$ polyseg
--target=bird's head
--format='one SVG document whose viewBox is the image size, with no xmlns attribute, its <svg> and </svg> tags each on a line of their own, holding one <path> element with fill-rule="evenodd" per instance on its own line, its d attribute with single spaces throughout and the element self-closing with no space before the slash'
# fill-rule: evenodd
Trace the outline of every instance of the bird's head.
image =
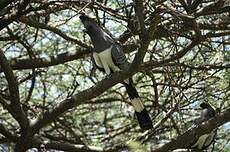
<svg viewBox="0 0 230 152">
<path fill-rule="evenodd" d="M 211 107 L 209 103 L 203 102 L 200 104 L 200 106 L 203 110 L 204 109 Z"/>
<path fill-rule="evenodd" d="M 86 32 L 90 32 L 88 31 L 96 28 L 98 27 L 98 26 L 96 22 L 93 18 L 91 18 L 84 14 L 83 14 L 79 17 L 84 26 L 86 30 Z"/>
</svg>

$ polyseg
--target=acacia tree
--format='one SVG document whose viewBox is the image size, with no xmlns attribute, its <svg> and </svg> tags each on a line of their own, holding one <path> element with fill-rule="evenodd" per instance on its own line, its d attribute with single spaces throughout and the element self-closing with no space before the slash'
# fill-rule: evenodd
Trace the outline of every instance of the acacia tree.
<svg viewBox="0 0 230 152">
<path fill-rule="evenodd" d="M 39 0 L 0 0 L 0 7 L 0 73 L 0 100 L 1 106 L 0 140 L 2 147 L 8 151 L 12 148 L 16 151 L 21 152 L 44 145 L 46 149 L 69 151 L 88 152 L 121 151 L 125 149 L 133 149 L 142 151 L 163 152 L 187 147 L 194 138 L 219 127 L 217 138 L 209 150 L 216 151 L 229 151 L 229 125 L 225 124 L 230 120 L 230 75 L 229 71 L 230 67 L 229 61 L 230 55 L 230 8 L 229 1 L 221 0 L 180 0 L 176 1 L 164 0 L 133 0 L 99 0 L 95 1 L 73 0 L 59 1 Z M 92 48 L 89 38 L 83 31 L 83 27 L 78 18 L 80 12 L 83 11 L 95 19 L 101 27 L 121 45 L 131 63 L 129 70 L 117 72 L 107 77 L 97 70 L 91 62 L 91 54 Z M 139 93 L 149 112 L 154 125 L 153 129 L 142 133 L 133 115 L 134 111 L 123 86 L 118 83 L 132 76 Z M 217 116 L 201 126 L 190 131 L 186 131 L 192 124 L 194 119 L 199 116 L 199 104 L 204 101 L 208 102 L 220 112 Z"/>
</svg>

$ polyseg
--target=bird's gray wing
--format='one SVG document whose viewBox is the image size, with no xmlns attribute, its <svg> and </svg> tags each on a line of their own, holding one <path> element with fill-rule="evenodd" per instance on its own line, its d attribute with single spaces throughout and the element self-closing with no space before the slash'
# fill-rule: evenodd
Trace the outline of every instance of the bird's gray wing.
<svg viewBox="0 0 230 152">
<path fill-rule="evenodd" d="M 210 119 L 215 116 L 215 110 L 214 109 L 209 107 L 210 108 L 206 108 L 202 110 L 201 115 L 202 122 L 206 121 Z"/>
<path fill-rule="evenodd" d="M 209 108 L 208 109 L 208 114 L 209 118 L 211 118 L 215 116 L 216 115 L 216 111 L 211 107 Z"/>
<path fill-rule="evenodd" d="M 111 53 L 112 55 L 113 61 L 115 64 L 116 65 L 121 69 L 123 70 L 127 70 L 129 67 L 129 62 L 128 62 L 126 57 L 123 51 L 120 47 L 121 46 L 119 46 L 115 44 L 113 44 L 111 49 Z"/>
</svg>

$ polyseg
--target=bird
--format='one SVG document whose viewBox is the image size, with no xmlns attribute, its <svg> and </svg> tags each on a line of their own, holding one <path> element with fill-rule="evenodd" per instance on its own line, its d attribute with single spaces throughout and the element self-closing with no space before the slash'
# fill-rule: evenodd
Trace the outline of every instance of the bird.
<svg viewBox="0 0 230 152">
<path fill-rule="evenodd" d="M 41 144 L 39 148 L 38 152 L 46 152 L 46 149 L 45 146 L 46 148 L 45 144 Z"/>
<path fill-rule="evenodd" d="M 89 36 L 93 45 L 94 49 L 93 50 L 93 61 L 97 68 L 108 75 L 110 75 L 115 72 L 128 69 L 130 64 L 127 60 L 127 59 L 121 47 L 102 29 L 94 19 L 82 13 L 79 17 L 85 29 L 85 31 Z M 121 83 L 126 87 L 127 93 L 135 110 L 135 114 L 136 116 L 141 129 L 144 131 L 153 128 L 152 122 L 148 112 L 144 106 L 136 89 L 133 82 L 132 78 L 129 78 L 125 80 Z"/>
<path fill-rule="evenodd" d="M 204 150 L 208 148 L 213 142 L 215 139 L 217 132 L 217 131 L 215 128 L 211 133 L 205 134 L 201 136 L 190 145 L 191 150 L 192 149 L 199 150 Z M 216 113 L 216 112 L 209 103 L 205 102 L 203 102 L 200 104 L 201 110 L 202 108 L 201 114 L 199 118 L 195 119 L 194 124 L 196 126 L 200 125 L 201 124 L 206 121 L 207 121 L 212 118 L 215 117 Z"/>
</svg>

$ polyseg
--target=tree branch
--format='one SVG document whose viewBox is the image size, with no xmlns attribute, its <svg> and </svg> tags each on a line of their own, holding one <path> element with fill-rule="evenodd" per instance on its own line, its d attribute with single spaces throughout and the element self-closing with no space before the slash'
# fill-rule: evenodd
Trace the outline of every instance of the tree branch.
<svg viewBox="0 0 230 152">
<path fill-rule="evenodd" d="M 217 1 L 212 3 L 204 7 L 203 7 L 197 11 L 196 10 L 195 17 L 196 17 L 208 15 L 218 13 L 223 13 L 229 11 L 230 8 L 228 6 L 227 9 L 223 9 L 222 11 L 223 4 L 224 6 L 224 2 L 223 0 L 219 0 Z"/>
<path fill-rule="evenodd" d="M 143 16 L 144 10 L 143 1 L 141 0 L 136 0 L 135 3 L 135 12 L 137 16 L 139 23 L 140 27 L 140 31 L 139 36 L 141 41 L 140 42 L 140 48 L 139 48 L 131 65 L 129 70 L 130 72 L 134 71 L 131 69 L 138 69 L 136 68 L 140 67 L 141 63 L 142 62 L 144 58 L 149 45 L 151 41 L 155 39 L 156 38 L 152 38 L 153 33 L 156 31 L 156 28 L 159 21 L 160 16 L 155 17 L 156 21 L 155 19 L 154 22 L 151 22 L 150 28 L 146 29 L 144 19 L 144 14 Z"/>
<path fill-rule="evenodd" d="M 46 125 L 51 122 L 60 115 L 67 111 L 68 110 L 73 108 L 81 104 L 86 101 L 99 96 L 100 95 L 105 91 L 107 90 L 116 84 L 120 82 L 121 82 L 129 77 L 130 77 L 130 75 L 129 71 L 120 71 L 122 72 L 117 72 L 110 76 L 110 77 L 103 80 L 97 83 L 97 85 L 91 87 L 79 93 L 72 96 L 72 97 L 61 102 L 57 105 L 51 110 L 46 112 L 42 115 L 39 116 L 36 120 L 32 122 L 32 129 L 33 133 L 36 133 L 38 130 Z"/>
<path fill-rule="evenodd" d="M 151 152 L 162 152 L 171 151 L 177 149 L 186 148 L 190 145 L 192 140 L 203 135 L 209 133 L 214 129 L 230 121 L 230 107 L 223 112 L 219 114 L 213 118 L 197 127 L 189 130 L 187 131 L 183 134 L 175 139 L 173 139 L 168 143 L 167 143 L 161 147 L 154 150 Z"/>
<path fill-rule="evenodd" d="M 85 56 L 89 56 L 90 53 L 92 48 L 88 49 L 79 49 L 75 51 L 70 51 L 55 55 L 56 56 L 52 56 L 43 58 L 25 59 L 13 59 L 9 61 L 12 69 L 15 70 L 27 69 L 42 68 L 57 65 L 82 58 Z M 134 51 L 136 48 L 136 44 L 128 44 L 121 47 L 123 48 L 125 53 Z M 1 66 L 0 68 L 0 72 L 2 72 Z"/>
<path fill-rule="evenodd" d="M 104 150 L 102 148 L 93 146 L 81 145 L 65 143 L 64 142 L 50 141 L 52 142 L 45 143 L 45 147 L 47 149 L 53 149 L 65 151 L 72 152 L 103 152 Z M 34 144 L 31 146 L 35 147 L 39 147 L 42 144 L 44 144 L 44 142 L 40 141 L 38 141 L 34 140 L 32 144 Z"/>
<path fill-rule="evenodd" d="M 146 63 L 143 65 L 142 64 L 142 68 L 145 68 L 143 69 L 148 70 L 148 68 L 150 69 L 154 68 L 152 66 L 156 67 L 159 66 L 165 65 L 165 64 L 176 60 L 181 58 L 182 57 L 190 50 L 198 44 L 199 44 L 200 40 L 201 41 L 200 37 L 199 39 L 195 39 L 193 40 L 185 47 L 183 49 L 172 55 L 171 56 L 170 58 L 157 62 L 157 61 L 150 62 Z"/>
<path fill-rule="evenodd" d="M 55 56 L 51 56 L 47 58 L 43 58 L 27 59 L 13 59 L 10 61 L 12 69 L 16 70 L 27 69 L 40 68 L 52 66 L 75 60 L 87 55 L 91 52 L 90 49 L 80 49 L 74 52 L 67 52 L 59 54 Z M 2 70 L 0 66 L 0 68 L 0 73 Z"/>
<path fill-rule="evenodd" d="M 0 0 L 0 10 L 1 10 L 14 1 L 16 0 Z"/>
<path fill-rule="evenodd" d="M 8 130 L 10 129 L 6 128 L 3 124 L 0 124 L 0 134 L 1 134 L 7 138 L 8 139 L 15 142 L 15 141 L 19 138 L 15 136 Z"/>
<path fill-rule="evenodd" d="M 140 69 L 136 68 L 134 72 L 133 70 L 131 74 L 130 71 L 131 70 L 119 72 L 114 73 L 111 77 L 105 79 L 99 82 L 94 86 L 79 93 L 73 96 L 69 99 L 67 99 L 58 104 L 55 108 L 49 111 L 48 111 L 43 115 L 41 115 L 33 122 L 32 127 L 33 132 L 35 133 L 41 128 L 51 122 L 57 117 L 69 109 L 71 109 L 81 104 L 85 101 L 89 100 L 98 96 L 102 94 L 102 93 L 116 84 L 123 81 L 124 80 L 134 74 Z M 197 44 L 198 44 L 198 40 L 193 40 L 188 46 L 183 49 L 176 54 L 172 56 L 172 57 L 161 62 L 156 62 L 158 63 L 153 66 L 144 67 L 147 69 L 150 67 L 152 68 L 156 68 L 157 66 L 161 66 L 163 62 L 164 64 L 180 58 L 184 55 Z"/>
<path fill-rule="evenodd" d="M 2 50 L 0 48 L 0 65 L 4 73 L 9 86 L 10 98 L 11 102 L 10 104 L 10 108 L 11 110 L 9 111 L 13 117 L 17 120 L 23 130 L 24 129 L 28 126 L 29 123 L 25 113 L 22 108 L 20 104 L 20 99 L 19 94 L 18 83 L 15 77 L 11 67 L 9 63 Z"/>
<path fill-rule="evenodd" d="M 141 40 L 145 40 L 145 36 L 147 35 L 147 31 L 145 25 L 144 18 L 144 13 L 143 15 L 144 11 L 143 1 L 141 0 L 135 0 L 135 12 L 139 22 L 140 28 L 141 33 L 139 35 L 141 39 Z"/>
<path fill-rule="evenodd" d="M 36 28 L 39 28 L 48 30 L 58 35 L 64 39 L 68 41 L 74 42 L 74 43 L 78 44 L 78 45 L 89 49 L 90 47 L 87 45 L 83 43 L 77 39 L 74 38 L 67 35 L 63 32 L 57 28 L 49 26 L 49 25 L 42 23 L 39 22 L 35 20 L 29 19 L 26 17 L 21 17 L 19 20 L 23 23 Z"/>
<path fill-rule="evenodd" d="M 7 14 L 7 15 L 1 18 L 0 19 L 0 31 L 4 28 L 6 27 L 11 23 L 18 18 L 23 15 L 23 13 L 24 7 L 25 9 L 28 4 L 29 4 L 30 0 L 21 0 L 19 3 L 18 9 L 17 7 L 16 10 L 12 11 L 12 13 L 11 14 Z"/>
</svg>

